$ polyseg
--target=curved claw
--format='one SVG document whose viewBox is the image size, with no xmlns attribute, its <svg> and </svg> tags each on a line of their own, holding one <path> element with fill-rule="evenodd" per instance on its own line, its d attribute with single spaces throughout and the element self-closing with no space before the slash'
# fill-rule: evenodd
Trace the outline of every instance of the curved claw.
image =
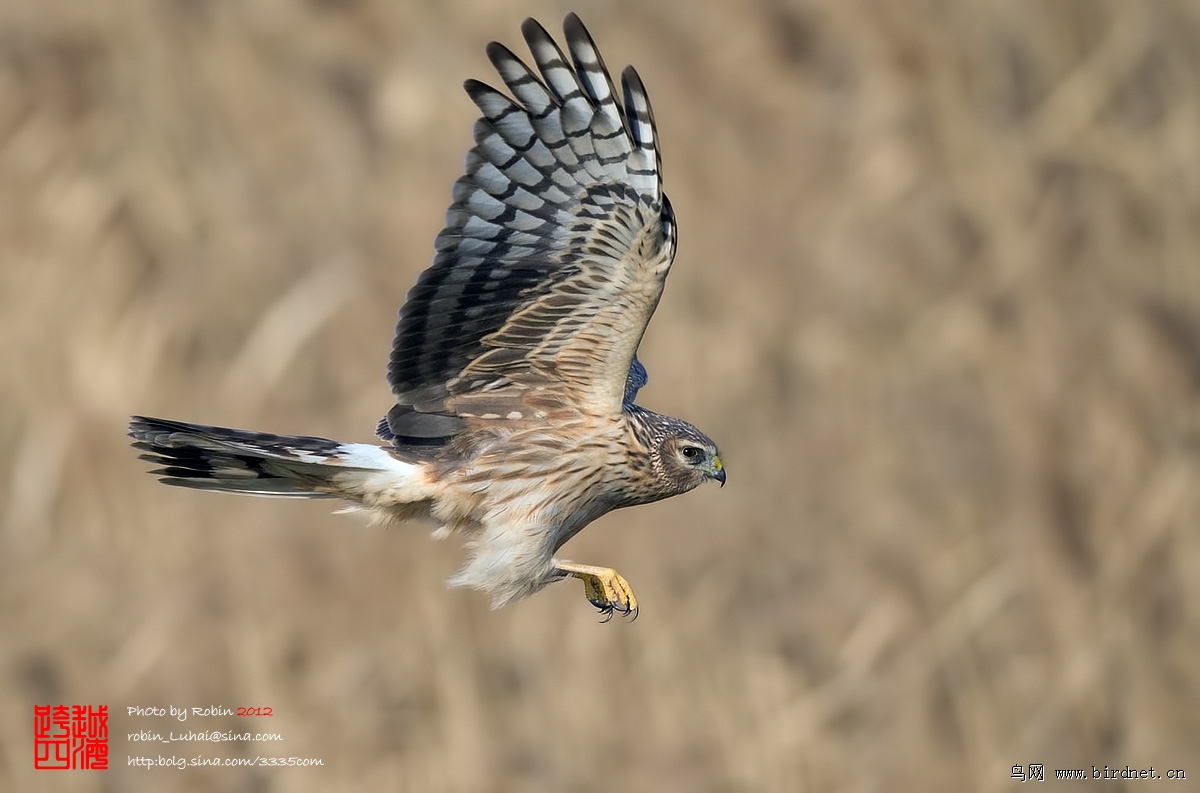
<svg viewBox="0 0 1200 793">
<path fill-rule="evenodd" d="M 601 624 L 606 623 L 612 619 L 614 607 L 611 603 L 606 603 L 588 596 L 589 602 L 598 610 L 599 614 L 604 618 L 600 620 Z"/>
<path fill-rule="evenodd" d="M 639 613 L 639 608 L 634 599 L 632 604 L 615 602 L 604 605 L 592 601 L 593 605 L 597 607 L 606 617 L 602 622 L 607 622 L 611 620 L 614 612 L 618 612 L 630 622 L 636 621 Z M 631 591 L 628 596 L 632 599 Z"/>
</svg>

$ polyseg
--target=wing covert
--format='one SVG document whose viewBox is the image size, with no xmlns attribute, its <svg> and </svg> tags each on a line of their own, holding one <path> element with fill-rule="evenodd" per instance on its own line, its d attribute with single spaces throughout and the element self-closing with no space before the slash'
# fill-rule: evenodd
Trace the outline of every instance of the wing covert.
<svg viewBox="0 0 1200 793">
<path fill-rule="evenodd" d="M 380 435 L 404 443 L 440 443 L 467 427 L 470 420 L 531 418 L 544 409 L 617 412 L 645 380 L 635 352 L 658 301 L 675 251 L 675 220 L 661 188 L 661 169 L 651 106 L 639 77 L 630 66 L 621 76 L 621 102 L 593 40 L 574 13 L 564 23 L 569 60 L 545 29 L 530 18 L 521 26 L 538 74 L 504 46 L 493 42 L 486 52 L 512 97 L 473 79 L 463 87 L 481 111 L 464 174 L 456 183 L 432 266 L 422 273 L 400 312 L 387 375 L 397 403 L 379 427 Z"/>
</svg>

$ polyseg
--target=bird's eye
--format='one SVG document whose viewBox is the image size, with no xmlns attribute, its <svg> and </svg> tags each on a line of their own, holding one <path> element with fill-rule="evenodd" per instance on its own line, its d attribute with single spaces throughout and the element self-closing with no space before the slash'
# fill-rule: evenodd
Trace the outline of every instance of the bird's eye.
<svg viewBox="0 0 1200 793">
<path fill-rule="evenodd" d="M 692 460 L 696 459 L 702 455 L 702 451 L 698 448 L 693 446 L 686 446 L 681 449 L 683 456 L 687 459 Z"/>
</svg>

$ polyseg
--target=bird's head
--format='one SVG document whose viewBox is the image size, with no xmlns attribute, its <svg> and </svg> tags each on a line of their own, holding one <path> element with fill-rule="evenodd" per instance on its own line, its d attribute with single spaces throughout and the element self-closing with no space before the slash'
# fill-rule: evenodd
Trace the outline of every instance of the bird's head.
<svg viewBox="0 0 1200 793">
<path fill-rule="evenodd" d="M 674 492 L 686 492 L 709 480 L 715 480 L 723 486 L 726 480 L 726 473 L 716 444 L 696 427 L 682 420 L 656 415 L 654 439 L 651 455 L 653 467 Z"/>
</svg>

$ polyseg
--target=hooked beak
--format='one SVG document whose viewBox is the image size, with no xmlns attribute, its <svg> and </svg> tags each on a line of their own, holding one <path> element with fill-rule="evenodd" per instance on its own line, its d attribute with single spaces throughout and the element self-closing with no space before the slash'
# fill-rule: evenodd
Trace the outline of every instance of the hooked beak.
<svg viewBox="0 0 1200 793">
<path fill-rule="evenodd" d="M 712 470 L 710 474 L 711 478 L 718 482 L 723 487 L 726 481 L 726 473 L 721 460 L 719 456 L 714 456 L 712 460 Z"/>
</svg>

